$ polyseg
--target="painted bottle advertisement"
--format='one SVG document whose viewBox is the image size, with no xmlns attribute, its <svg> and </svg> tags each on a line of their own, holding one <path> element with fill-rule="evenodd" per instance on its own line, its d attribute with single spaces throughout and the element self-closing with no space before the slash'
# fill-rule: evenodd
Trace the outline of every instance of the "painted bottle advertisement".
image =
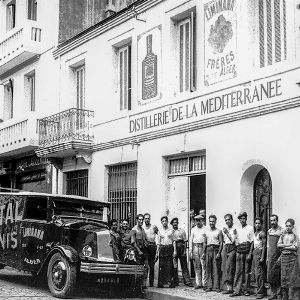
<svg viewBox="0 0 300 300">
<path fill-rule="evenodd" d="M 142 62 L 142 98 L 143 100 L 147 100 L 156 97 L 158 92 L 157 67 L 157 55 L 154 54 L 152 48 L 152 34 L 151 34 L 146 37 L 147 51 L 147 52 L 146 56 Z"/>
</svg>

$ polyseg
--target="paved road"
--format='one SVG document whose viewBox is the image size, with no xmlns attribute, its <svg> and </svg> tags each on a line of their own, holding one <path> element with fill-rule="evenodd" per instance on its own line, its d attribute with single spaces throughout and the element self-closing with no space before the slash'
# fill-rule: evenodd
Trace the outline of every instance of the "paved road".
<svg viewBox="0 0 300 300">
<path fill-rule="evenodd" d="M 46 282 L 41 280 L 35 281 L 31 275 L 5 268 L 6 269 L 0 270 L 0 300 L 14 300 L 52 300 L 57 298 L 52 297 L 48 289 Z M 86 282 L 83 284 L 79 284 L 75 292 L 74 299 L 92 300 L 93 299 L 97 300 L 102 299 L 110 299 L 110 300 L 123 298 L 118 289 L 116 285 L 111 286 L 111 288 L 106 288 L 105 290 L 98 284 L 93 285 Z M 134 298 L 130 298 L 130 300 L 134 300 Z"/>
</svg>

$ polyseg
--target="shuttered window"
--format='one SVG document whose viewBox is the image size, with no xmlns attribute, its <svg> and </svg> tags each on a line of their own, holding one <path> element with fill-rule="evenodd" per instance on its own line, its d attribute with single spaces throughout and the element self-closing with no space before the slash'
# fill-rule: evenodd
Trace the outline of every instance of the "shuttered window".
<svg viewBox="0 0 300 300">
<path fill-rule="evenodd" d="M 120 110 L 131 110 L 131 47 L 132 46 L 128 45 L 127 46 L 120 48 L 118 52 L 119 62 L 119 83 L 120 103 Z"/>
<path fill-rule="evenodd" d="M 4 112 L 3 119 L 5 120 L 12 119 L 13 117 L 13 113 L 14 109 L 13 104 L 13 80 L 10 79 L 8 85 L 7 83 L 4 87 Z"/>
<path fill-rule="evenodd" d="M 206 171 L 206 155 L 199 155 L 195 156 L 189 156 L 172 159 L 169 159 L 169 175 L 179 175 L 193 173 L 201 173 Z"/>
<path fill-rule="evenodd" d="M 37 19 L 37 0 L 27 0 L 27 16 L 29 20 L 33 20 L 36 21 Z"/>
<path fill-rule="evenodd" d="M 196 91 L 196 57 L 195 52 L 196 54 L 195 47 L 196 43 L 195 36 L 196 38 L 195 31 L 195 19 L 194 12 L 191 12 L 190 17 L 178 23 L 178 32 L 179 54 L 179 88 L 180 92 L 191 91 Z"/>
<path fill-rule="evenodd" d="M 8 31 L 15 27 L 16 26 L 15 22 L 16 10 L 16 6 L 15 1 L 12 1 L 11 3 L 6 6 L 6 30 Z"/>
<path fill-rule="evenodd" d="M 85 65 L 79 67 L 74 69 L 75 73 L 76 85 L 76 104 L 78 109 L 84 109 L 85 107 Z"/>
<path fill-rule="evenodd" d="M 86 169 L 84 170 L 79 170 L 68 172 L 66 172 L 66 194 L 69 195 L 74 195 L 88 197 L 88 170 Z"/>
<path fill-rule="evenodd" d="M 130 219 L 132 226 L 137 213 L 137 163 L 128 163 L 130 164 L 125 164 L 110 166 L 108 168 L 108 200 L 111 204 L 111 218 L 115 218 L 119 220 L 126 218 Z"/>
<path fill-rule="evenodd" d="M 276 63 L 283 61 L 287 59 L 287 49 L 286 6 L 286 0 L 259 0 L 259 8 L 258 6 L 259 14 L 259 36 L 260 66 L 261 68 Z"/>
</svg>

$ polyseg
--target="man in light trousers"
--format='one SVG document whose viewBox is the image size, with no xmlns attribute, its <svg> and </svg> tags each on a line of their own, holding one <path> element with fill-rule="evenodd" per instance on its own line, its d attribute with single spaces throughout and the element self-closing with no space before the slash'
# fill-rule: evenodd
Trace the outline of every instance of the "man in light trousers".
<svg viewBox="0 0 300 300">
<path fill-rule="evenodd" d="M 191 233 L 189 244 L 190 250 L 190 257 L 193 261 L 195 272 L 196 281 L 195 288 L 196 289 L 207 286 L 207 282 L 206 265 L 204 251 L 205 236 L 204 215 L 198 215 L 193 218 L 196 222 L 196 226 L 192 228 Z"/>
</svg>

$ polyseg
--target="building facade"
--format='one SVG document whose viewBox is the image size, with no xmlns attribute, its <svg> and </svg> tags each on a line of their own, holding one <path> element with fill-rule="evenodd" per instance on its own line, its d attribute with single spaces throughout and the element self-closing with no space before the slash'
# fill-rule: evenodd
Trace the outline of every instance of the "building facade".
<svg viewBox="0 0 300 300">
<path fill-rule="evenodd" d="M 55 177 L 58 192 L 84 193 L 89 197 L 112 203 L 112 216 L 118 218 L 129 217 L 133 220 L 136 213 L 150 212 L 156 224 L 162 215 L 179 217 L 180 225 L 189 230 L 189 211 L 205 209 L 207 214 L 217 214 L 219 227 L 223 225 L 223 215 L 231 212 L 235 218 L 240 211 L 248 211 L 250 224 L 256 215 L 263 217 L 267 226 L 270 213 L 278 214 L 281 222 L 291 216 L 300 224 L 300 218 L 297 214 L 300 176 L 299 172 L 300 84 L 300 0 L 248 0 L 244 1 L 226 0 L 146 0 L 135 2 L 112 16 L 59 45 L 53 52 L 58 71 L 58 113 L 39 120 L 39 146 L 34 152 L 43 159 L 56 159 L 58 168 Z"/>
<path fill-rule="evenodd" d="M 106 0 L 82 0 L 78 1 L 60 0 L 43 1 L 39 0 L 5 0 L 0 2 L 0 153 L 0 186 L 2 191 L 15 189 L 40 192 L 55 192 L 57 184 L 56 177 L 60 163 L 55 157 L 38 157 L 34 151 L 39 144 L 43 145 L 43 139 L 39 140 L 39 131 L 38 120 L 55 113 L 59 110 L 59 65 L 53 56 L 53 51 L 58 44 L 63 42 L 89 27 L 103 20 L 111 11 L 107 12 L 109 7 Z M 76 179 L 71 176 L 69 180 L 69 193 L 74 193 L 74 186 Z M 71 114 L 78 114 L 75 107 Z M 52 118 L 49 124 L 57 121 Z M 78 78 L 83 75 L 78 71 Z M 116 9 L 123 9 L 119 5 Z M 85 189 L 80 193 L 85 194 Z"/>
</svg>

